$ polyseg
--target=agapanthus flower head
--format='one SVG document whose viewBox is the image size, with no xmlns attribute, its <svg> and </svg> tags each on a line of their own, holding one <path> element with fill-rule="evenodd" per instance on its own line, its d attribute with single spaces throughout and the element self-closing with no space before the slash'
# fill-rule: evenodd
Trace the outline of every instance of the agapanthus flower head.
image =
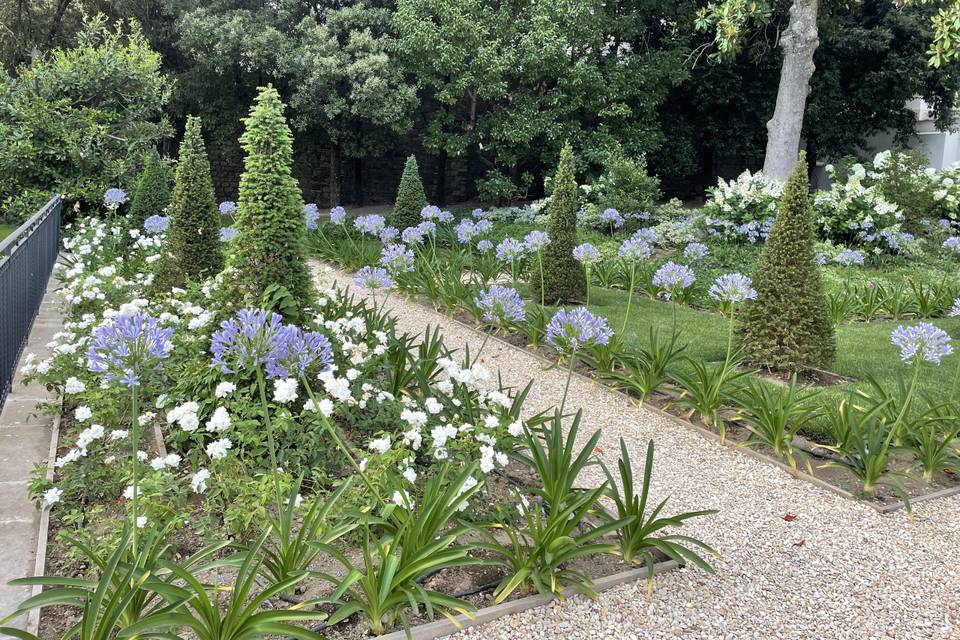
<svg viewBox="0 0 960 640">
<path fill-rule="evenodd" d="M 482 234 L 489 233 L 493 228 L 493 224 L 490 220 L 484 219 L 480 219 L 476 221 L 475 226 L 477 233 Z"/>
<path fill-rule="evenodd" d="M 139 386 L 141 382 L 141 376 L 148 371 L 162 369 L 162 361 L 168 357 L 173 347 L 172 342 L 173 329 L 161 327 L 158 320 L 147 314 L 139 312 L 131 315 L 117 315 L 111 321 L 96 328 L 87 350 L 87 366 L 90 371 L 104 373 L 106 380 L 118 380 L 122 385 L 130 387 Z"/>
<path fill-rule="evenodd" d="M 379 267 L 365 266 L 356 273 L 353 281 L 358 288 L 374 291 L 380 289 L 388 289 L 392 287 L 394 283 L 392 278 L 386 269 Z"/>
<path fill-rule="evenodd" d="M 691 242 L 686 245 L 683 252 L 684 257 L 690 260 L 698 260 L 706 257 L 709 253 L 709 248 L 705 244 L 697 242 Z"/>
<path fill-rule="evenodd" d="M 347 213 L 342 206 L 336 206 L 330 209 L 329 216 L 330 222 L 336 225 L 343 225 L 347 217 Z"/>
<path fill-rule="evenodd" d="M 103 199 L 104 205 L 108 208 L 114 209 L 125 203 L 127 200 L 127 195 L 125 191 L 119 188 L 109 188 L 104 192 Z"/>
<path fill-rule="evenodd" d="M 579 262 L 584 263 L 592 262 L 598 260 L 600 257 L 600 253 L 591 243 L 583 243 L 576 246 L 572 251 L 572 257 Z"/>
<path fill-rule="evenodd" d="M 170 223 L 169 217 L 160 215 L 152 215 L 145 220 L 143 226 L 145 231 L 154 234 L 160 233 L 166 231 Z"/>
<path fill-rule="evenodd" d="M 333 360 L 331 343 L 324 335 L 316 332 L 306 332 L 293 325 L 284 325 L 275 334 L 271 351 L 267 358 L 265 370 L 268 377 L 277 379 L 300 378 L 314 361 L 321 366 L 321 371 L 329 370 Z"/>
<path fill-rule="evenodd" d="M 226 243 L 230 241 L 239 235 L 239 232 L 235 228 L 231 227 L 220 227 L 219 237 L 221 242 Z"/>
<path fill-rule="evenodd" d="M 600 219 L 601 223 L 607 226 L 611 226 L 614 228 L 619 228 L 623 226 L 624 222 L 623 216 L 615 208 L 606 208 L 600 215 Z"/>
<path fill-rule="evenodd" d="M 660 294 L 665 300 L 670 300 L 677 296 L 682 291 L 692 285 L 695 280 L 695 274 L 689 266 L 677 264 L 671 261 L 661 266 L 655 273 L 651 282 L 661 290 Z"/>
<path fill-rule="evenodd" d="M 476 219 L 484 219 L 487 214 L 482 208 L 476 208 L 471 211 L 471 215 Z"/>
<path fill-rule="evenodd" d="M 424 239 L 424 235 L 419 226 L 414 227 L 408 227 L 404 229 L 401 235 L 401 239 L 405 244 L 412 245 L 421 244 Z"/>
<path fill-rule="evenodd" d="M 436 219 L 440 215 L 441 211 L 439 207 L 435 205 L 426 205 L 421 209 L 420 216 L 422 220 L 431 220 Z"/>
<path fill-rule="evenodd" d="M 650 245 L 655 245 L 658 239 L 655 231 L 650 228 L 640 228 L 633 234 L 632 239 L 642 239 Z"/>
<path fill-rule="evenodd" d="M 526 245 L 514 238 L 507 237 L 497 245 L 496 252 L 497 259 L 502 262 L 513 262 L 523 257 L 526 251 Z"/>
<path fill-rule="evenodd" d="M 371 214 L 360 216 L 354 220 L 354 227 L 362 233 L 376 236 L 386 227 L 386 222 L 383 216 L 376 214 Z"/>
<path fill-rule="evenodd" d="M 742 274 L 736 273 L 725 274 L 718 277 L 710 288 L 709 293 L 710 297 L 719 302 L 737 304 L 749 299 L 756 299 L 757 292 L 752 287 L 752 282 L 750 278 Z"/>
<path fill-rule="evenodd" d="M 624 241 L 618 249 L 618 256 L 629 261 L 636 262 L 644 260 L 650 257 L 651 251 L 648 242 L 641 238 L 634 236 Z"/>
<path fill-rule="evenodd" d="M 524 304 L 517 291 L 513 288 L 497 285 L 491 285 L 488 289 L 481 291 L 480 295 L 475 298 L 475 302 L 480 310 L 483 311 L 483 318 L 488 322 L 501 326 L 505 326 L 522 322 L 525 317 L 525 309 Z"/>
<path fill-rule="evenodd" d="M 559 351 L 571 353 L 583 348 L 595 345 L 606 345 L 614 333 L 605 318 L 593 315 L 584 307 L 577 307 L 569 311 L 562 308 L 556 312 L 548 325 L 546 335 L 546 342 Z"/>
<path fill-rule="evenodd" d="M 219 204 L 218 209 L 221 215 L 231 215 L 237 212 L 237 206 L 235 202 L 227 200 L 229 201 L 224 201 Z"/>
<path fill-rule="evenodd" d="M 316 203 L 308 203 L 304 205 L 304 218 L 307 229 L 312 230 L 317 229 L 320 213 Z"/>
<path fill-rule="evenodd" d="M 469 218 L 462 218 L 454 229 L 458 239 L 458 242 L 462 244 L 468 244 L 477 233 L 476 224 Z"/>
<path fill-rule="evenodd" d="M 281 316 L 268 310 L 255 308 L 245 308 L 238 311 L 234 317 L 220 323 L 220 329 L 213 334 L 211 342 L 212 363 L 224 372 L 229 373 L 257 367 L 266 363 L 274 349 L 276 337 L 283 327 Z"/>
<path fill-rule="evenodd" d="M 414 270 L 414 256 L 413 251 L 400 244 L 388 244 L 382 248 L 380 256 L 380 263 L 390 274 L 396 274 L 406 272 L 410 272 Z"/>
<path fill-rule="evenodd" d="M 478 242 L 476 246 L 477 250 L 482 253 L 486 253 L 495 248 L 493 244 L 490 240 L 484 239 Z"/>
<path fill-rule="evenodd" d="M 864 255 L 860 251 L 849 249 L 845 249 L 834 257 L 834 261 L 843 266 L 864 265 Z"/>
<path fill-rule="evenodd" d="M 390 243 L 397 239 L 399 237 L 400 233 L 398 228 L 393 226 L 389 226 L 380 231 L 379 237 L 380 241 L 385 244 Z"/>
<path fill-rule="evenodd" d="M 901 360 L 911 364 L 920 361 L 924 361 L 939 365 L 942 358 L 954 353 L 950 336 L 943 330 L 930 323 L 924 322 L 918 324 L 905 327 L 901 325 L 891 333 L 891 342 L 901 350 L 900 356 Z"/>
<path fill-rule="evenodd" d="M 550 244 L 550 238 L 546 232 L 538 230 L 534 230 L 525 235 L 524 242 L 528 250 L 535 253 L 538 252 Z"/>
<path fill-rule="evenodd" d="M 952 307 L 948 314 L 951 317 L 960 317 L 960 298 L 955 299 Z"/>
<path fill-rule="evenodd" d="M 443 210 L 437 215 L 436 220 L 442 223 L 448 223 L 452 221 L 454 217 L 452 212 L 447 210 Z"/>
<path fill-rule="evenodd" d="M 956 253 L 960 253 L 960 236 L 952 236 L 943 241 L 942 246 L 943 249 Z"/>
<path fill-rule="evenodd" d="M 435 234 L 436 230 L 436 225 L 433 221 L 427 220 L 420 223 L 417 228 L 418 228 L 423 236 L 431 236 Z"/>
</svg>

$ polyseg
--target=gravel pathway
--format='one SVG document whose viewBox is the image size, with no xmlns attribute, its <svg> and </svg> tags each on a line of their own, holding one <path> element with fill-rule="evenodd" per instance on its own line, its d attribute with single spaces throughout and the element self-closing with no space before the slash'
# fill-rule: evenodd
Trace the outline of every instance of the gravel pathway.
<svg viewBox="0 0 960 640">
<path fill-rule="evenodd" d="M 918 504 L 912 520 L 902 511 L 882 516 L 867 506 L 837 496 L 732 449 L 715 444 L 593 382 L 574 377 L 567 405 L 583 407 L 585 431 L 602 430 L 601 448 L 607 461 L 615 464 L 620 436 L 626 439 L 632 460 L 642 465 L 647 439 L 657 442 L 652 491 L 654 500 L 670 495 L 667 512 L 717 508 L 719 514 L 691 522 L 683 531 L 702 539 L 724 555 L 713 562 L 715 577 L 691 567 L 657 577 L 652 602 L 645 601 L 645 583 L 624 585 L 601 594 L 595 602 L 580 596 L 465 630 L 453 637 L 492 640 L 555 639 L 741 638 L 839 639 L 843 638 L 960 639 L 960 496 Z M 564 370 L 545 370 L 537 358 L 490 340 L 481 359 L 493 370 L 499 369 L 506 384 L 522 387 L 531 377 L 536 380 L 526 405 L 533 412 L 559 404 L 565 381 Z M 483 336 L 415 302 L 393 295 L 387 305 L 397 315 L 399 331 L 420 334 L 427 325 L 440 325 L 447 346 L 479 348 Z M 585 484 L 601 482 L 601 474 L 594 468 L 581 479 Z"/>
</svg>

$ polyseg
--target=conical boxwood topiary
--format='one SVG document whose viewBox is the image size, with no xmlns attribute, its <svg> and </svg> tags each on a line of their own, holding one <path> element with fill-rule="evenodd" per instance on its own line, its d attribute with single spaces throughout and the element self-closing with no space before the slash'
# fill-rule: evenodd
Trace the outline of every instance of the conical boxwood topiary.
<svg viewBox="0 0 960 640">
<path fill-rule="evenodd" d="M 832 363 L 836 349 L 834 329 L 828 314 L 827 303 L 814 252 L 814 230 L 806 161 L 802 152 L 792 175 L 786 183 L 780 200 L 778 213 L 757 263 L 754 287 L 757 292 L 757 299 L 748 305 L 741 324 L 741 332 L 748 359 L 754 364 L 779 371 L 801 371 L 813 368 L 826 368 Z"/>
<path fill-rule="evenodd" d="M 137 229 L 142 232 L 144 221 L 152 215 L 163 215 L 171 200 L 171 173 L 169 169 L 162 161 L 159 155 L 155 150 L 151 150 L 146 156 L 143 170 L 133 190 L 131 204 L 127 217 L 127 230 Z"/>
<path fill-rule="evenodd" d="M 407 227 L 418 225 L 421 221 L 420 215 L 423 208 L 428 204 L 423 186 L 420 178 L 418 164 L 415 156 L 411 155 L 407 159 L 401 178 L 391 219 L 391 224 L 402 230 Z"/>
<path fill-rule="evenodd" d="M 201 131 L 200 117 L 188 116 L 184 136 L 180 147 L 174 186 L 168 211 L 170 219 L 168 237 L 170 256 L 162 268 L 164 284 L 179 284 L 187 280 L 199 281 L 216 274 L 222 270 L 224 262 L 219 236 L 219 215 L 212 182 L 210 168 Z"/>
<path fill-rule="evenodd" d="M 268 288 L 275 297 L 278 286 L 284 288 L 297 307 L 293 311 L 289 305 L 279 310 L 289 319 L 313 301 L 314 292 L 306 260 L 304 206 L 299 187 L 291 172 L 292 156 L 292 135 L 283 114 L 284 106 L 277 91 L 271 85 L 261 89 L 245 122 L 245 131 L 239 140 L 245 153 L 244 170 L 240 180 L 235 227 L 239 233 L 228 258 L 228 268 L 235 271 L 228 280 L 244 304 L 263 305 Z"/>
<path fill-rule="evenodd" d="M 572 257 L 572 251 L 577 243 L 577 213 L 579 208 L 574 169 L 573 149 L 568 142 L 562 149 L 549 205 L 550 216 L 547 227 L 550 243 L 543 251 L 543 298 L 547 304 L 582 300 L 585 294 L 586 284 L 584 267 Z M 534 273 L 532 280 L 532 288 L 536 291 L 534 297 L 539 297 L 540 292 L 539 273 Z"/>
</svg>

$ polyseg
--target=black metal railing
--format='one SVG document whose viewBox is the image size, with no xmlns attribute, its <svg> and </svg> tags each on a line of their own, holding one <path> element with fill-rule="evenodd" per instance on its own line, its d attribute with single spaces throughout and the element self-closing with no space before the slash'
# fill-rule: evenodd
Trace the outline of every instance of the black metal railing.
<svg viewBox="0 0 960 640">
<path fill-rule="evenodd" d="M 59 253 L 62 201 L 59 196 L 53 196 L 39 211 L 7 237 L 0 241 L 0 410 L 3 405 L 12 383 L 20 356 L 26 343 L 46 290 L 49 278 Z"/>
</svg>

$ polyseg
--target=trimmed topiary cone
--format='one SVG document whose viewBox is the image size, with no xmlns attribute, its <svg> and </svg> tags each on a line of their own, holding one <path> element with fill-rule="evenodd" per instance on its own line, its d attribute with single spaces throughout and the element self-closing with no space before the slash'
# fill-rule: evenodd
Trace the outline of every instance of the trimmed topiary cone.
<svg viewBox="0 0 960 640">
<path fill-rule="evenodd" d="M 778 371 L 802 371 L 812 368 L 827 368 L 832 364 L 836 349 L 834 328 L 828 314 L 827 302 L 814 252 L 815 237 L 806 161 L 802 151 L 793 173 L 786 183 L 780 200 L 778 213 L 757 263 L 753 285 L 757 292 L 757 299 L 747 305 L 740 328 L 748 359 L 753 364 Z"/>
<path fill-rule="evenodd" d="M 582 301 L 586 291 L 585 267 L 573 258 L 572 252 L 577 243 L 577 213 L 579 208 L 572 147 L 568 142 L 562 149 L 554 183 L 554 187 L 549 206 L 550 216 L 547 227 L 550 243 L 543 251 L 543 298 L 547 304 Z M 537 272 L 531 279 L 533 298 L 540 297 L 540 276 Z"/>
<path fill-rule="evenodd" d="M 143 171 L 140 176 L 133 191 L 130 209 L 127 218 L 127 230 L 136 229 L 143 233 L 143 225 L 145 220 L 152 215 L 163 215 L 171 199 L 171 177 L 169 169 L 161 160 L 160 156 L 154 149 L 146 154 Z"/>
<path fill-rule="evenodd" d="M 271 85 L 261 89 L 245 122 L 245 131 L 239 140 L 246 154 L 239 189 L 235 227 L 240 234 L 233 242 L 227 265 L 232 271 L 229 280 L 239 302 L 262 306 L 265 292 L 275 285 L 285 288 L 300 311 L 314 300 L 314 290 L 306 261 L 304 206 L 299 187 L 291 172 L 292 158 L 292 135 L 283 114 L 284 106 L 277 91 Z M 290 309 L 283 309 L 284 315 L 291 316 Z"/>
<path fill-rule="evenodd" d="M 187 280 L 198 281 L 217 274 L 222 270 L 224 262 L 219 235 L 220 219 L 212 183 L 210 167 L 201 131 L 200 117 L 188 116 L 184 138 L 180 146 L 175 182 L 168 211 L 170 219 L 168 239 L 171 256 L 165 262 L 162 280 L 164 284 L 181 284 Z"/>
<path fill-rule="evenodd" d="M 418 225 L 421 221 L 421 210 L 428 204 L 419 173 L 418 164 L 415 156 L 411 155 L 407 159 L 401 178 L 391 219 L 391 224 L 402 230 L 407 227 Z"/>
</svg>

